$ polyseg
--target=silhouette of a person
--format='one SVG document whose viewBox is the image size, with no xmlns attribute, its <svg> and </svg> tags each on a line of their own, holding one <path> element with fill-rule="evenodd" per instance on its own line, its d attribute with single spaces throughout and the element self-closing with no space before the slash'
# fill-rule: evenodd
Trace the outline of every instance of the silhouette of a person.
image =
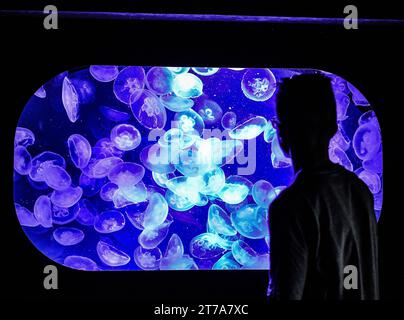
<svg viewBox="0 0 404 320">
<path fill-rule="evenodd" d="M 270 300 L 285 299 L 295 300 L 306 299 L 379 299 L 377 228 L 372 195 L 365 184 L 353 173 L 329 160 L 328 151 L 329 141 L 337 131 L 336 105 L 330 78 L 318 73 L 301 75 L 285 80 L 280 84 L 277 96 L 277 117 L 275 124 L 282 150 L 292 158 L 295 174 L 295 179 L 292 185 L 282 192 L 269 207 L 270 246 L 270 277 L 269 292 Z"/>
</svg>

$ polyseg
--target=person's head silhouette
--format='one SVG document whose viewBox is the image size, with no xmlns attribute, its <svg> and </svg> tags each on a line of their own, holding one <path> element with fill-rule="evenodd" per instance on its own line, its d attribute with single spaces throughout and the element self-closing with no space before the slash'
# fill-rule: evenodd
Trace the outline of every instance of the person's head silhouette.
<svg viewBox="0 0 404 320">
<path fill-rule="evenodd" d="M 307 166 L 312 166 L 328 160 L 328 149 L 329 141 L 337 131 L 337 126 L 336 105 L 330 77 L 317 73 L 294 76 L 290 79 L 286 79 L 280 83 L 277 95 L 277 126 L 280 145 L 285 153 L 292 157 L 293 163 L 295 169 L 300 169 Z"/>
</svg>

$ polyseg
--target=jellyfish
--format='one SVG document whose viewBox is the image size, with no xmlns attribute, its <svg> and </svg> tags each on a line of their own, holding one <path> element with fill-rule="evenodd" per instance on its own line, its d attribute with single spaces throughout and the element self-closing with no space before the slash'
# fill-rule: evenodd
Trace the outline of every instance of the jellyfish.
<svg viewBox="0 0 404 320">
<path fill-rule="evenodd" d="M 335 92 L 340 93 L 348 94 L 349 93 L 349 89 L 347 83 L 343 78 L 333 75 L 332 74 L 332 78 L 331 83 L 333 88 Z"/>
<path fill-rule="evenodd" d="M 21 226 L 31 227 L 35 227 L 39 225 L 39 223 L 35 217 L 34 213 L 33 213 L 29 210 L 23 206 L 22 206 L 17 203 L 15 203 L 15 208 L 17 216 L 18 219 Z"/>
<path fill-rule="evenodd" d="M 164 256 L 166 258 L 174 259 L 182 257 L 184 254 L 184 247 L 181 238 L 175 233 L 173 233 L 168 242 Z"/>
<path fill-rule="evenodd" d="M 201 202 L 201 195 L 199 192 L 199 188 L 200 186 L 197 180 L 190 179 L 185 176 L 180 176 L 169 180 L 166 184 L 167 188 L 172 191 L 179 196 L 188 199 L 191 203 L 195 204 Z"/>
<path fill-rule="evenodd" d="M 383 170 L 383 162 L 381 149 L 375 156 L 370 159 L 364 160 L 362 163 L 363 168 L 371 172 L 378 173 L 376 174 L 381 174 Z"/>
<path fill-rule="evenodd" d="M 64 168 L 59 166 L 54 165 L 50 164 L 52 165 L 47 166 L 44 175 L 45 181 L 47 185 L 55 190 L 61 191 L 65 190 L 71 186 L 72 181 L 70 176 Z"/>
<path fill-rule="evenodd" d="M 264 131 L 267 125 L 267 121 L 264 117 L 258 116 L 251 118 L 239 125 L 232 129 L 229 133 L 230 138 L 235 139 L 247 140 L 256 138 L 259 135 Z"/>
<path fill-rule="evenodd" d="M 221 237 L 215 234 L 211 233 L 203 233 L 196 236 L 190 241 L 190 251 L 191 255 L 199 259 L 211 259 L 216 257 L 222 254 L 226 251 L 222 245 L 224 241 Z"/>
<path fill-rule="evenodd" d="M 113 144 L 117 149 L 125 151 L 129 151 L 135 149 L 141 142 L 141 135 L 138 129 L 132 125 L 128 124 L 120 124 L 116 126 L 111 130 L 110 138 Z"/>
<path fill-rule="evenodd" d="M 75 187 L 71 186 L 63 190 L 54 190 L 51 195 L 50 198 L 52 203 L 56 206 L 63 208 L 69 208 L 76 204 L 80 199 L 82 195 L 83 192 L 81 187 Z"/>
<path fill-rule="evenodd" d="M 237 232 L 232 225 L 229 215 L 225 212 L 222 208 L 215 204 L 213 204 L 209 207 L 208 216 L 208 223 L 214 232 L 220 234 L 228 236 L 232 236 L 237 234 Z"/>
<path fill-rule="evenodd" d="M 160 225 L 156 228 L 152 229 L 144 229 L 141 233 L 138 238 L 138 242 L 143 248 L 148 249 L 153 249 L 157 247 L 167 236 L 168 235 L 169 227 L 170 226 L 172 222 L 166 220 L 165 222 Z"/>
<path fill-rule="evenodd" d="M 124 198 L 134 204 L 148 200 L 147 199 L 147 195 L 148 195 L 146 186 L 145 185 L 141 180 L 140 182 L 134 185 L 128 186 L 124 186 L 119 189 Z"/>
<path fill-rule="evenodd" d="M 97 81 L 104 82 L 109 82 L 115 80 L 118 75 L 119 71 L 117 66 L 99 65 L 92 65 L 88 68 L 90 73 Z"/>
<path fill-rule="evenodd" d="M 130 99 L 130 107 L 134 116 L 141 125 L 148 129 L 160 129 L 164 128 L 167 120 L 167 116 L 166 111 L 160 100 L 154 93 L 149 90 L 144 90 L 139 93 L 135 92 L 133 96 Z M 135 100 L 134 95 L 136 98 Z"/>
<path fill-rule="evenodd" d="M 247 179 L 243 177 L 234 175 L 227 178 L 225 184 L 221 190 L 217 194 L 223 201 L 229 204 L 237 204 L 242 202 L 248 195 L 250 191 L 252 186 L 251 182 Z"/>
<path fill-rule="evenodd" d="M 352 95 L 352 101 L 353 101 L 355 105 L 366 106 L 370 106 L 370 104 L 360 91 L 358 89 L 348 82 L 347 81 L 347 86 L 350 91 L 351 91 Z"/>
<path fill-rule="evenodd" d="M 169 148 L 159 145 L 157 142 L 156 144 L 150 145 L 144 148 L 140 153 L 139 157 L 142 163 L 145 167 L 151 171 L 161 174 L 167 174 L 175 172 L 176 168 L 175 168 L 174 164 L 170 163 L 172 158 L 171 151 Z"/>
<path fill-rule="evenodd" d="M 103 212 L 95 217 L 94 226 L 94 228 L 97 232 L 102 233 L 109 233 L 116 232 L 122 229 L 125 225 L 126 220 L 125 219 L 124 215 L 119 211 L 115 210 L 108 210 Z"/>
<path fill-rule="evenodd" d="M 103 178 L 109 175 L 110 171 L 119 165 L 123 163 L 123 160 L 117 157 L 111 156 L 113 157 L 109 157 L 101 159 L 95 159 L 94 161 L 90 160 L 89 165 L 85 168 L 83 168 L 83 173 L 92 178 L 94 178 L 98 179 Z"/>
<path fill-rule="evenodd" d="M 26 128 L 22 127 L 17 127 L 16 129 L 14 141 L 14 147 L 20 146 L 27 147 L 34 144 L 35 142 L 35 137 L 34 133 L 30 130 Z"/>
<path fill-rule="evenodd" d="M 161 252 L 159 248 L 150 249 L 145 249 L 140 246 L 139 246 L 135 249 L 134 254 L 134 261 L 138 267 L 142 269 L 143 270 L 158 270 L 159 268 L 160 260 L 162 255 Z"/>
<path fill-rule="evenodd" d="M 337 111 L 337 120 L 339 121 L 343 121 L 347 119 L 348 118 L 346 115 L 347 110 L 350 104 L 350 97 L 345 94 L 340 92 L 336 92 L 335 95 Z"/>
<path fill-rule="evenodd" d="M 95 271 L 99 270 L 97 265 L 94 261 L 89 258 L 83 256 L 71 255 L 72 256 L 67 256 L 64 260 L 63 264 L 67 267 L 74 269 L 86 271 Z"/>
<path fill-rule="evenodd" d="M 267 216 L 268 213 L 266 209 L 253 204 L 248 204 L 233 212 L 232 212 L 230 216 L 232 223 L 235 228 L 239 233 L 247 238 L 254 239 L 261 239 L 265 237 L 269 233 L 268 229 Z"/>
<path fill-rule="evenodd" d="M 14 149 L 14 170 L 21 175 L 28 175 L 30 172 L 32 168 L 32 159 L 30 154 L 24 146 L 20 145 Z"/>
<path fill-rule="evenodd" d="M 183 255 L 182 257 L 174 259 L 166 258 L 161 258 L 160 263 L 160 270 L 198 270 L 198 267 L 193 258 L 192 258 L 188 255 Z"/>
<path fill-rule="evenodd" d="M 238 71 L 244 70 L 246 68 L 228 68 L 229 70 Z"/>
<path fill-rule="evenodd" d="M 125 197 L 120 189 L 117 189 L 113 195 L 112 200 L 115 208 L 117 209 L 125 207 L 133 204 L 133 202 L 129 200 Z"/>
<path fill-rule="evenodd" d="M 381 189 L 381 182 L 380 177 L 376 173 L 366 170 L 362 168 L 358 168 L 360 169 L 355 170 L 355 174 L 367 185 L 369 189 L 373 194 L 377 194 Z"/>
<path fill-rule="evenodd" d="M 381 190 L 381 191 L 375 194 L 373 194 L 374 200 L 374 210 L 380 210 L 382 209 L 383 195 L 383 190 Z"/>
<path fill-rule="evenodd" d="M 110 244 L 104 241 L 99 241 L 96 247 L 97 253 L 101 261 L 105 264 L 109 266 L 114 267 L 122 266 L 128 264 L 130 260 L 130 256 L 121 250 Z"/>
<path fill-rule="evenodd" d="M 263 254 L 257 256 L 251 261 L 242 267 L 242 269 L 265 270 L 269 270 L 270 268 L 270 261 L 269 254 Z"/>
<path fill-rule="evenodd" d="M 152 172 L 152 176 L 154 181 L 157 185 L 162 187 L 166 187 L 166 185 L 167 181 L 175 177 L 176 176 L 172 173 L 168 174 L 161 174 L 156 172 Z"/>
<path fill-rule="evenodd" d="M 45 86 L 42 86 L 33 94 L 37 97 L 42 99 L 46 98 L 46 91 L 44 87 Z"/>
<path fill-rule="evenodd" d="M 345 152 L 338 147 L 333 147 L 328 149 L 329 153 L 329 157 L 332 162 L 338 164 L 339 164 L 345 168 L 350 171 L 353 171 L 353 167 L 352 163 L 348 157 Z"/>
<path fill-rule="evenodd" d="M 292 159 L 286 156 L 280 146 L 279 141 L 278 135 L 276 134 L 273 139 L 271 146 L 271 158 L 272 166 L 275 168 L 286 168 L 291 166 L 292 164 Z"/>
<path fill-rule="evenodd" d="M 193 107 L 194 103 L 193 99 L 178 97 L 174 95 L 166 95 L 160 97 L 160 100 L 164 107 L 171 111 L 176 112 L 181 112 L 189 109 Z"/>
<path fill-rule="evenodd" d="M 52 207 L 52 222 L 55 224 L 62 225 L 67 224 L 75 220 L 77 216 L 78 212 L 77 210 L 73 210 L 73 208 L 70 209 L 61 207 L 58 206 L 53 204 Z"/>
<path fill-rule="evenodd" d="M 135 205 L 128 206 L 125 208 L 125 212 L 128 219 L 135 228 L 139 230 L 144 230 L 143 224 L 144 216 L 144 210 L 139 204 L 135 204 Z"/>
<path fill-rule="evenodd" d="M 221 141 L 222 147 L 221 153 L 218 153 L 216 156 L 220 155 L 221 159 L 219 162 L 219 165 L 222 166 L 226 164 L 233 164 L 234 158 L 242 152 L 244 148 L 244 145 L 242 141 L 238 140 L 234 140 L 230 139 L 231 140 L 225 140 Z"/>
<path fill-rule="evenodd" d="M 224 129 L 229 129 L 229 130 L 233 129 L 236 125 L 237 121 L 237 118 L 236 113 L 235 113 L 231 111 L 227 111 L 223 116 L 221 120 L 221 124 Z"/>
<path fill-rule="evenodd" d="M 116 109 L 108 106 L 100 106 L 99 109 L 101 113 L 106 119 L 111 121 L 118 122 L 129 121 L 131 117 L 129 113 L 122 111 Z"/>
<path fill-rule="evenodd" d="M 32 180 L 36 182 L 41 182 L 45 180 L 45 174 L 47 167 L 53 165 L 65 168 L 66 164 L 64 158 L 58 154 L 48 151 L 46 151 L 36 156 L 32 160 L 32 168 L 29 175 Z"/>
<path fill-rule="evenodd" d="M 76 221 L 85 226 L 90 226 L 94 225 L 95 218 L 98 214 L 97 210 L 90 200 L 86 199 L 81 199 L 71 210 L 75 210 Z"/>
<path fill-rule="evenodd" d="M 162 67 L 153 67 L 146 73 L 146 84 L 149 90 L 158 95 L 164 95 L 172 92 L 172 83 L 174 79 L 174 75 L 168 68 Z"/>
<path fill-rule="evenodd" d="M 373 110 L 371 110 L 364 113 L 359 117 L 358 121 L 358 125 L 360 126 L 362 125 L 370 122 L 377 126 L 380 131 L 380 126 L 376 117 L 376 115 Z"/>
<path fill-rule="evenodd" d="M 115 157 L 122 157 L 125 152 L 125 151 L 119 149 L 115 147 L 113 142 L 112 142 L 110 138 L 103 138 L 99 140 L 98 140 L 95 145 L 93 149 L 93 158 L 99 159 L 102 158 L 114 156 Z"/>
<path fill-rule="evenodd" d="M 336 133 L 330 141 L 329 146 L 330 148 L 339 147 L 341 150 L 346 151 L 348 150 L 350 146 L 350 142 L 349 138 L 345 135 L 342 127 L 340 126 Z"/>
<path fill-rule="evenodd" d="M 201 136 L 205 127 L 202 117 L 192 109 L 189 109 L 184 111 L 176 113 L 174 117 L 174 120 L 173 127 L 177 128 L 181 130 L 186 134 L 197 135 Z"/>
<path fill-rule="evenodd" d="M 131 99 L 135 100 L 137 94 L 140 94 L 142 89 L 144 88 L 145 77 L 145 73 L 143 67 L 126 67 L 120 71 L 113 84 L 113 91 L 117 99 L 123 103 L 129 105 Z M 136 95 L 132 94 L 136 93 Z"/>
<path fill-rule="evenodd" d="M 101 199 L 108 202 L 113 201 L 113 197 L 114 193 L 120 188 L 116 184 L 111 182 L 108 182 L 102 186 L 99 194 Z"/>
<path fill-rule="evenodd" d="M 249 99 L 256 101 L 265 101 L 271 98 L 275 92 L 276 88 L 276 79 L 273 73 L 268 69 L 249 69 L 244 73 L 241 84 L 241 88 L 245 96 Z"/>
<path fill-rule="evenodd" d="M 364 160 L 370 159 L 376 155 L 380 148 L 381 142 L 381 138 L 379 129 L 375 126 L 373 122 L 369 122 L 360 126 L 356 131 L 353 138 L 353 146 L 355 153 L 359 159 Z"/>
<path fill-rule="evenodd" d="M 258 180 L 253 186 L 252 190 L 252 194 L 253 198 L 257 205 L 264 208 L 268 208 L 271 203 L 274 199 L 273 194 L 274 196 L 273 188 L 274 190 L 274 188 L 271 183 L 265 180 Z"/>
<path fill-rule="evenodd" d="M 135 185 L 141 181 L 144 175 L 145 171 L 144 167 L 138 164 L 130 162 L 122 162 L 117 165 L 113 167 L 110 171 L 108 175 L 109 180 L 117 185 L 121 188 L 125 187 L 129 187 Z"/>
<path fill-rule="evenodd" d="M 180 196 L 168 189 L 167 188 L 165 195 L 166 200 L 169 207 L 174 210 L 179 211 L 187 211 L 193 207 L 195 205 L 189 199 L 183 196 Z"/>
<path fill-rule="evenodd" d="M 244 266 L 245 265 L 249 266 L 248 265 L 252 264 L 256 261 L 258 254 L 245 242 L 241 240 L 239 240 L 232 243 L 232 254 L 235 260 L 240 264 Z"/>
<path fill-rule="evenodd" d="M 168 214 L 168 205 L 166 200 L 161 194 L 157 193 L 153 193 L 149 199 L 149 203 L 145 212 L 144 213 L 143 226 L 147 229 L 154 229 L 161 225 L 166 219 Z"/>
<path fill-rule="evenodd" d="M 71 82 L 76 90 L 78 98 L 79 103 L 82 104 L 88 104 L 94 101 L 95 93 L 95 86 L 90 81 L 79 79 L 72 79 Z"/>
<path fill-rule="evenodd" d="M 70 136 L 67 141 L 70 157 L 74 164 L 78 168 L 83 168 L 87 166 L 89 161 L 91 157 L 92 150 L 90 144 L 86 138 L 79 134 L 74 134 Z"/>
<path fill-rule="evenodd" d="M 223 113 L 222 109 L 216 102 L 212 100 L 206 99 L 199 105 L 195 109 L 202 118 L 205 123 L 210 125 L 214 124 L 219 121 L 222 117 Z"/>
<path fill-rule="evenodd" d="M 264 130 L 264 139 L 267 143 L 271 143 L 273 140 L 276 134 L 276 131 L 274 127 L 273 126 L 271 121 L 267 121 L 267 124 Z"/>
<path fill-rule="evenodd" d="M 192 69 L 196 74 L 204 76 L 209 76 L 214 74 L 218 72 L 219 70 L 219 68 L 207 67 L 192 67 Z"/>
<path fill-rule="evenodd" d="M 83 190 L 83 194 L 88 197 L 94 196 L 94 195 L 98 193 L 105 182 L 105 178 L 98 179 L 89 177 L 83 173 L 82 173 L 79 178 L 79 185 Z"/>
<path fill-rule="evenodd" d="M 196 178 L 198 179 L 198 183 L 200 183 L 199 188 L 199 192 L 206 195 L 215 195 L 224 187 L 225 183 L 225 174 L 224 172 L 221 168 L 217 167 L 207 172 Z"/>
<path fill-rule="evenodd" d="M 189 73 L 184 73 L 177 75 L 174 79 L 172 86 L 173 92 L 178 96 L 184 98 L 195 98 L 201 96 L 203 92 L 203 83 L 198 77 L 193 74 Z"/>
<path fill-rule="evenodd" d="M 52 219 L 52 205 L 50 200 L 49 197 L 45 195 L 40 195 L 35 202 L 34 207 L 34 215 L 37 221 L 38 221 L 40 225 L 46 228 L 49 228 L 53 226 Z"/>
<path fill-rule="evenodd" d="M 67 227 L 59 227 L 54 230 L 53 234 L 53 238 L 60 244 L 64 246 L 70 246 L 75 245 L 81 242 L 84 238 L 85 237 L 84 232 L 77 228 Z"/>
<path fill-rule="evenodd" d="M 209 171 L 213 168 L 214 164 L 212 164 L 213 160 L 211 158 L 214 154 L 210 152 L 209 147 L 207 143 L 206 145 L 208 148 L 204 150 L 204 149 L 191 148 L 184 150 L 180 152 L 178 162 L 175 167 L 179 172 L 188 177 L 194 177 L 202 175 Z"/>
<path fill-rule="evenodd" d="M 62 103 L 67 114 L 69 120 L 73 123 L 74 123 L 78 120 L 79 114 L 79 102 L 78 93 L 75 87 L 70 80 L 66 77 L 65 77 L 63 81 L 62 90 Z"/>
<path fill-rule="evenodd" d="M 212 267 L 212 270 L 227 270 L 240 269 L 240 265 L 238 263 L 234 258 L 232 254 L 232 252 L 227 252 L 219 259 L 218 259 Z"/>
</svg>

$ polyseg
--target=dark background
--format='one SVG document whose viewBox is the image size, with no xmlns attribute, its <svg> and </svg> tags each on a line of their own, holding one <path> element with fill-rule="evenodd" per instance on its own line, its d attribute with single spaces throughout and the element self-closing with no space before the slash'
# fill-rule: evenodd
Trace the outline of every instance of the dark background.
<svg viewBox="0 0 404 320">
<path fill-rule="evenodd" d="M 43 289 L 43 267 L 53 263 L 37 251 L 23 234 L 16 218 L 13 203 L 12 169 L 13 137 L 18 118 L 26 102 L 38 87 L 60 72 L 89 64 L 136 65 L 188 65 L 250 67 L 305 67 L 325 70 L 339 75 L 355 85 L 370 101 L 378 117 L 382 131 L 384 163 L 384 201 L 379 226 L 381 297 L 385 300 L 403 298 L 404 273 L 400 262 L 403 251 L 402 169 L 403 91 L 403 25 L 359 25 L 359 30 L 345 30 L 342 25 L 263 24 L 249 23 L 134 21 L 59 17 L 59 30 L 44 30 L 42 16 L 16 15 L 0 13 L 1 90 L 0 101 L 1 180 L 0 235 L 1 293 L 10 298 L 60 301 L 79 299 L 115 299 L 128 300 L 151 315 L 154 306 L 160 303 L 192 304 L 205 303 L 250 303 L 250 314 L 258 313 L 263 307 L 273 311 L 288 312 L 279 304 L 268 305 L 265 297 L 268 277 L 266 271 L 130 272 L 79 272 L 59 266 L 59 290 L 49 291 Z M 268 8 L 262 6 L 263 1 L 230 1 L 228 7 L 207 1 L 181 2 L 122 1 L 92 1 L 58 3 L 58 1 L 18 1 L 19 5 L 2 1 L 0 9 L 23 9 L 43 10 L 44 4 L 55 4 L 59 10 L 205 13 L 328 17 L 343 17 L 343 5 L 325 3 L 320 6 L 306 3 L 294 4 L 290 2 L 272 3 Z M 357 5 L 360 18 L 400 18 L 401 12 L 398 6 L 381 5 L 377 4 Z M 356 311 L 373 313 L 374 305 L 362 304 Z M 332 305 L 334 313 L 344 315 L 339 305 Z M 294 311 L 298 313 L 302 305 L 295 305 Z"/>
</svg>

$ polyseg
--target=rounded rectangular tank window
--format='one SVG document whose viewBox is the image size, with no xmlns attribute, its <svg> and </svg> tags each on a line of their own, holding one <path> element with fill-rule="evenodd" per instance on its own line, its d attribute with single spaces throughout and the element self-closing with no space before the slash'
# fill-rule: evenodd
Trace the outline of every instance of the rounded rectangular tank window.
<svg viewBox="0 0 404 320">
<path fill-rule="evenodd" d="M 383 198 L 382 179 L 382 141 L 378 121 L 368 101 L 354 86 L 338 76 L 322 71 L 307 69 L 248 68 L 109 66 L 94 65 L 77 71 L 65 72 L 55 77 L 39 88 L 25 106 L 16 129 L 14 145 L 14 195 L 16 214 L 24 232 L 37 249 L 54 261 L 75 269 L 96 271 L 115 270 L 269 269 L 268 205 L 293 181 L 292 160 L 282 153 L 274 123 L 277 85 L 282 79 L 309 72 L 319 72 L 331 77 L 337 105 L 338 131 L 329 144 L 329 155 L 331 160 L 356 173 L 367 185 L 374 196 L 375 215 L 379 218 Z"/>
</svg>

